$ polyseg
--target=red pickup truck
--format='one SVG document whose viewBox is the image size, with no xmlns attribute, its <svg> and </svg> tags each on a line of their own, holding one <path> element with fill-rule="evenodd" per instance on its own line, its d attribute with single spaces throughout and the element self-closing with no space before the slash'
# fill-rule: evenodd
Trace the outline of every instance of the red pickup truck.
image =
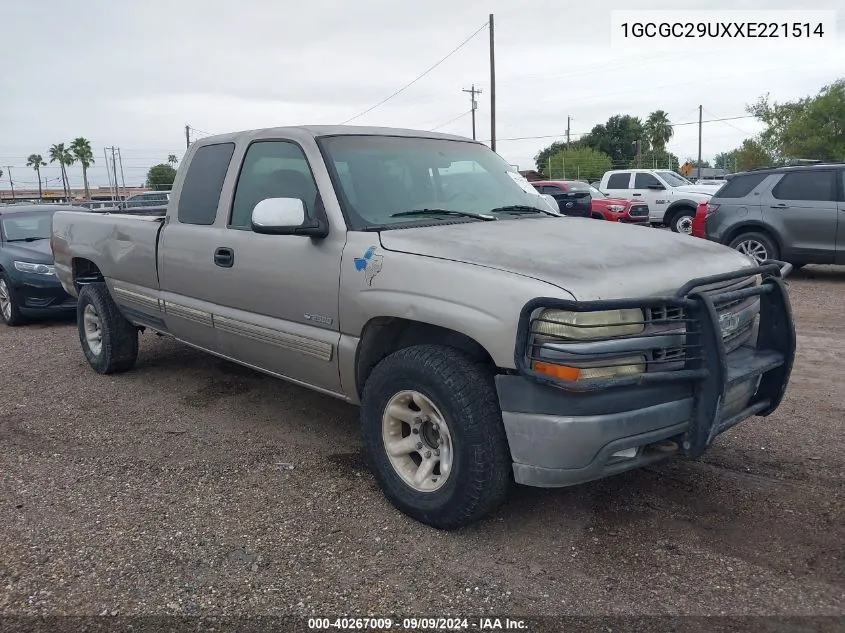
<svg viewBox="0 0 845 633">
<path fill-rule="evenodd" d="M 540 193 L 554 196 L 557 194 L 575 192 L 585 192 L 589 193 L 591 200 L 589 217 L 615 222 L 643 224 L 648 224 L 648 206 L 640 201 L 610 197 L 587 183 L 578 181 L 558 180 L 550 180 L 546 181 L 535 181 L 531 183 Z"/>
</svg>

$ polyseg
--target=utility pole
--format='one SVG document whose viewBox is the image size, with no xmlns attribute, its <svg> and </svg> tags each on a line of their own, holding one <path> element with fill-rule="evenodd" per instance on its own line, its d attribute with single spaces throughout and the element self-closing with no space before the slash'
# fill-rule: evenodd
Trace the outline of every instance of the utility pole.
<svg viewBox="0 0 845 633">
<path fill-rule="evenodd" d="M 473 84 L 470 90 L 464 89 L 461 91 L 471 94 L 471 106 L 472 128 L 472 136 L 473 140 L 476 140 L 476 117 L 475 112 L 477 108 L 477 102 L 475 98 L 476 94 L 481 94 L 481 89 L 475 89 L 474 84 Z"/>
<path fill-rule="evenodd" d="M 701 178 L 702 152 L 702 119 L 703 107 L 701 104 L 699 107 L 699 127 L 698 150 L 698 157 L 697 176 L 699 180 Z"/>
<path fill-rule="evenodd" d="M 121 180 L 123 192 L 123 196 L 126 197 L 127 192 L 126 191 L 125 179 L 124 174 L 122 163 L 122 159 L 121 155 L 120 148 L 118 148 L 118 159 L 120 164 L 120 168 Z"/>
<path fill-rule="evenodd" d="M 570 130 L 571 116 L 568 115 L 567 118 L 566 139 L 567 147 L 569 147 L 570 141 Z"/>
<path fill-rule="evenodd" d="M 109 182 L 110 189 L 110 193 L 112 197 L 112 200 L 116 202 L 117 200 L 116 192 L 113 187 L 111 172 L 109 168 L 109 161 L 107 152 L 108 148 L 104 148 L 104 157 L 107 177 Z"/>
<path fill-rule="evenodd" d="M 12 166 L 6 166 L 7 172 L 10 182 L 12 199 L 14 202 L 15 196 L 14 183 L 13 183 L 11 171 Z"/>
<path fill-rule="evenodd" d="M 190 148 L 190 126 L 186 123 L 185 128 L 186 148 Z"/>
<path fill-rule="evenodd" d="M 113 146 L 111 147 L 112 161 L 112 165 L 115 187 L 115 192 L 119 195 L 117 173 L 117 165 L 115 155 L 116 148 Z"/>
<path fill-rule="evenodd" d="M 491 132 L 491 148 L 495 153 L 496 149 L 496 113 L 495 90 L 495 57 L 494 34 L 494 14 L 489 14 L 489 41 L 490 63 L 490 110 Z"/>
</svg>

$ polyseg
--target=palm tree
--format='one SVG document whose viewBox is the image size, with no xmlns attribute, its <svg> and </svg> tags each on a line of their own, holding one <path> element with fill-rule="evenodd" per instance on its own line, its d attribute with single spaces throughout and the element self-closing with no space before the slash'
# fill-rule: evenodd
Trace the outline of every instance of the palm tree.
<svg viewBox="0 0 845 633">
<path fill-rule="evenodd" d="M 167 163 L 174 166 L 178 163 L 178 159 L 176 155 L 170 154 L 167 159 Z"/>
<path fill-rule="evenodd" d="M 662 110 L 656 110 L 650 114 L 646 121 L 644 126 L 646 134 L 654 150 L 661 153 L 665 151 L 665 147 L 674 134 L 673 128 L 669 120 L 668 114 Z"/>
<path fill-rule="evenodd" d="M 66 148 L 64 143 L 59 143 L 50 147 L 50 163 L 58 162 L 60 166 L 63 186 L 65 197 L 70 198 L 70 186 L 67 174 L 66 167 L 72 164 L 75 160 L 70 151 Z"/>
<path fill-rule="evenodd" d="M 31 154 L 27 160 L 27 165 L 33 168 L 37 173 L 39 189 L 39 200 L 43 199 L 42 181 L 41 180 L 40 171 L 41 167 L 48 165 L 43 159 L 43 157 L 39 154 Z"/>
<path fill-rule="evenodd" d="M 81 164 L 83 173 L 83 178 L 85 194 L 86 199 L 90 199 L 89 183 L 87 177 L 87 169 L 95 162 L 91 146 L 89 141 L 82 137 L 77 137 L 72 143 L 70 147 L 73 157 L 77 161 Z"/>
</svg>

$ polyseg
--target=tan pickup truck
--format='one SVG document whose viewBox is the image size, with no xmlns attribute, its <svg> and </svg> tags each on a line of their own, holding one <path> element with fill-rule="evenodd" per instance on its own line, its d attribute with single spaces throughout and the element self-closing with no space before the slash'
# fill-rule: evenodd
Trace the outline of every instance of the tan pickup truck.
<svg viewBox="0 0 845 633">
<path fill-rule="evenodd" d="M 295 127 L 258 130 L 206 138 L 192 144 L 180 167 L 163 217 L 56 212 L 52 240 L 56 272 L 66 290 L 78 297 L 78 334 L 88 363 L 101 374 L 127 370 L 135 365 L 140 331 L 151 330 L 235 362 L 360 405 L 363 443 L 377 480 L 393 505 L 422 522 L 444 529 L 463 526 L 486 515 L 504 499 L 513 482 L 542 487 L 568 486 L 618 473 L 676 455 L 699 456 L 722 431 L 753 415 L 766 416 L 777 408 L 787 387 L 796 341 L 783 277 L 790 267 L 774 261 L 760 266 L 730 248 L 668 232 L 559 215 L 513 168 L 485 145 L 459 137 L 408 130 L 356 127 Z"/>
</svg>

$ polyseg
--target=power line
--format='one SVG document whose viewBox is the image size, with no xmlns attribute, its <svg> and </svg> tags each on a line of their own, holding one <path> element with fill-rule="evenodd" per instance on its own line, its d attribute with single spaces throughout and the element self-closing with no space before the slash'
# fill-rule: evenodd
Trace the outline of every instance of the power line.
<svg viewBox="0 0 845 633">
<path fill-rule="evenodd" d="M 487 27 L 488 22 L 485 23 L 446 55 L 410 82 L 399 89 L 386 98 L 367 109 L 342 122 L 342 126 L 370 112 L 400 94 L 439 66 L 462 48 L 478 34 Z"/>
<path fill-rule="evenodd" d="M 532 136 L 502 138 L 496 139 L 500 141 L 507 141 L 530 140 L 551 138 L 566 137 L 566 132 L 556 134 Z M 743 116 L 716 118 L 702 121 L 702 123 L 722 122 L 741 119 L 756 118 L 752 115 L 743 115 Z M 668 124 L 673 127 L 692 125 L 698 125 L 700 121 L 689 121 L 691 122 L 673 123 Z M 583 136 L 591 133 L 589 132 L 573 133 L 571 136 Z M 488 139 L 483 142 L 490 142 Z"/>
<path fill-rule="evenodd" d="M 471 113 L 471 111 L 466 111 L 455 117 L 435 127 L 430 129 L 429 131 L 436 131 L 453 123 L 461 119 Z"/>
</svg>

